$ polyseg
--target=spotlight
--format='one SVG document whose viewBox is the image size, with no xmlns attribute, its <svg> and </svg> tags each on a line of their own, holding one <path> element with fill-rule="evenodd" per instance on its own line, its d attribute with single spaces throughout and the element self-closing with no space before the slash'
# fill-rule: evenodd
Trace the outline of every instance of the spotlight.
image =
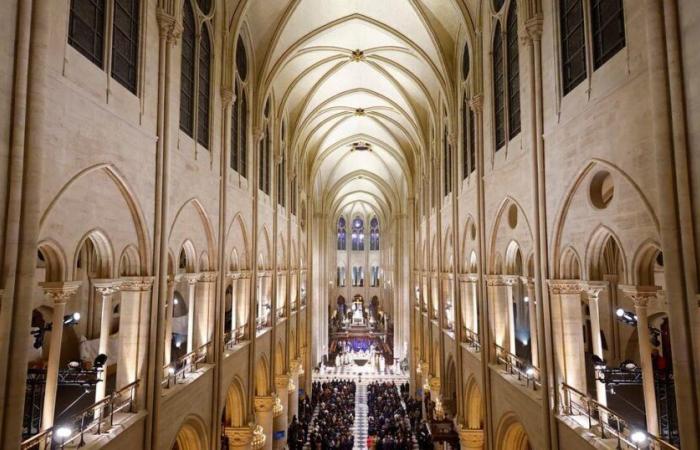
<svg viewBox="0 0 700 450">
<path fill-rule="evenodd" d="M 636 444 L 642 444 L 646 442 L 648 437 L 646 433 L 642 431 L 634 431 L 630 436 L 631 441 Z"/>
<path fill-rule="evenodd" d="M 71 327 L 77 325 L 82 315 L 78 312 L 73 312 L 75 313 L 69 314 L 64 316 L 63 321 L 63 325 L 67 327 Z"/>
<path fill-rule="evenodd" d="M 99 369 L 104 367 L 108 359 L 107 355 L 103 353 L 102 353 L 98 355 L 97 356 L 94 361 L 94 367 Z"/>
<path fill-rule="evenodd" d="M 171 366 L 172 367 L 168 367 L 167 372 L 168 370 L 168 374 L 172 376 L 175 372 L 175 368 Z"/>
<path fill-rule="evenodd" d="M 525 303 L 529 303 L 529 297 L 527 296 L 526 295 L 523 299 L 523 300 Z"/>
<path fill-rule="evenodd" d="M 79 370 L 81 367 L 81 362 L 76 360 L 72 361 L 71 360 L 68 364 L 68 368 L 71 370 Z"/>
<path fill-rule="evenodd" d="M 535 371 L 533 367 L 529 367 L 526 371 L 526 375 L 529 377 L 532 377 L 535 373 Z"/>
<path fill-rule="evenodd" d="M 622 318 L 624 316 L 625 312 L 622 308 L 618 308 L 616 311 L 616 313 L 617 317 Z"/>
<path fill-rule="evenodd" d="M 177 349 L 181 348 L 182 343 L 180 343 L 182 342 L 178 340 L 175 344 L 176 348 L 179 348 Z"/>
<path fill-rule="evenodd" d="M 72 434 L 72 430 L 68 427 L 63 426 L 56 429 L 55 434 L 60 440 L 62 444 L 66 442 L 64 441 Z"/>
<path fill-rule="evenodd" d="M 174 302 L 174 305 L 177 305 L 179 302 L 177 298 L 175 298 L 173 302 Z"/>
</svg>

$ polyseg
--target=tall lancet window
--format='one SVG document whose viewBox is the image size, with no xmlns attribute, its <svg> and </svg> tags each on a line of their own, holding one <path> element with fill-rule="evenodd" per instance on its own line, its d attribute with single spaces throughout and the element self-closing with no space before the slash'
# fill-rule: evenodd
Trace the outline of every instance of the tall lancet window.
<svg viewBox="0 0 700 450">
<path fill-rule="evenodd" d="M 379 229 L 379 223 L 377 218 L 373 217 L 370 223 L 371 230 L 370 231 L 370 250 L 380 250 Z"/>
<path fill-rule="evenodd" d="M 352 250 L 357 251 L 364 251 L 364 223 L 362 219 L 358 216 L 353 220 L 352 227 Z"/>
<path fill-rule="evenodd" d="M 345 218 L 341 216 L 338 221 L 337 228 L 337 250 L 346 250 L 346 223 Z"/>
</svg>

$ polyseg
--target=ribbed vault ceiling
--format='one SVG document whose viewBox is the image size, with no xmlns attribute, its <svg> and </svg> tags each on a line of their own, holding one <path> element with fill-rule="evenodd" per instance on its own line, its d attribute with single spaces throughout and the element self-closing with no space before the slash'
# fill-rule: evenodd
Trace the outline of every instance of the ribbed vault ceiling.
<svg viewBox="0 0 700 450">
<path fill-rule="evenodd" d="M 457 37 L 464 32 L 464 15 L 455 0 L 266 0 L 249 2 L 245 15 L 260 93 L 259 104 L 271 97 L 277 123 L 287 122 L 291 152 L 305 163 L 311 176 L 316 205 L 335 215 L 338 211 L 360 207 L 384 217 L 405 209 L 407 197 L 419 160 L 426 157 L 431 132 L 441 111 L 450 107 L 450 93 L 454 91 L 453 68 L 458 58 Z M 352 149 L 355 143 L 368 144 L 369 150 Z"/>
</svg>

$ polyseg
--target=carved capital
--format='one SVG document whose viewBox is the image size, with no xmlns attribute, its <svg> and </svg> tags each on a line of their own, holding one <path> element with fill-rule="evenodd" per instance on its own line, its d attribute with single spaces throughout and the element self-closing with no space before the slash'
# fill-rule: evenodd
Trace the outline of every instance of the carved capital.
<svg viewBox="0 0 700 450">
<path fill-rule="evenodd" d="M 526 20 L 525 25 L 526 30 L 529 38 L 534 41 L 540 41 L 542 36 L 543 28 L 543 16 L 540 12 L 534 16 Z"/>
<path fill-rule="evenodd" d="M 509 286 L 512 286 L 516 284 L 519 280 L 519 276 L 515 275 L 503 275 L 502 278 L 505 284 Z"/>
<path fill-rule="evenodd" d="M 484 98 L 482 94 L 477 94 L 472 97 L 469 102 L 470 107 L 475 114 L 480 113 L 483 111 L 483 106 Z"/>
<path fill-rule="evenodd" d="M 256 396 L 254 399 L 254 408 L 255 412 L 261 413 L 272 412 L 273 408 L 275 402 L 273 396 Z"/>
<path fill-rule="evenodd" d="M 505 286 L 506 284 L 504 277 L 501 275 L 487 275 L 485 276 L 486 278 L 487 286 Z"/>
<path fill-rule="evenodd" d="M 206 271 L 200 273 L 198 279 L 198 281 L 203 282 L 215 282 L 217 278 L 218 274 L 217 272 L 213 271 Z"/>
<path fill-rule="evenodd" d="M 186 281 L 188 285 L 193 285 L 197 283 L 197 282 L 200 278 L 201 274 L 197 273 L 188 273 L 184 275 L 184 281 Z"/>
<path fill-rule="evenodd" d="M 93 281 L 93 285 L 98 293 L 103 296 L 109 296 L 114 294 L 119 291 L 121 284 L 121 280 L 105 279 L 97 279 Z"/>
<path fill-rule="evenodd" d="M 552 294 L 556 295 L 577 294 L 581 294 L 581 286 L 579 280 L 547 280 Z"/>
<path fill-rule="evenodd" d="M 303 373 L 302 363 L 301 359 L 294 359 L 290 361 L 290 371 L 292 375 L 293 376 L 297 376 L 302 373 Z"/>
<path fill-rule="evenodd" d="M 237 448 L 244 447 L 252 443 L 253 437 L 253 429 L 249 427 L 224 427 L 224 433 L 229 443 L 229 447 L 233 448 Z"/>
<path fill-rule="evenodd" d="M 181 35 L 183 30 L 183 26 L 177 19 L 175 15 L 159 7 L 156 12 L 157 21 L 161 38 L 165 38 L 170 45 L 175 45 Z"/>
<path fill-rule="evenodd" d="M 432 377 L 429 380 L 430 391 L 440 392 L 441 382 L 439 377 Z"/>
<path fill-rule="evenodd" d="M 651 301 L 657 298 L 657 294 L 658 288 L 655 286 L 645 286 L 623 285 L 618 286 L 626 296 L 627 295 L 633 302 L 636 309 L 640 309 L 647 308 Z"/>
<path fill-rule="evenodd" d="M 585 281 L 581 283 L 581 287 L 583 291 L 588 295 L 589 300 L 597 300 L 600 293 L 608 288 L 609 283 L 606 281 Z"/>
<path fill-rule="evenodd" d="M 275 387 L 279 390 L 287 390 L 289 386 L 290 380 L 290 376 L 287 374 L 283 374 L 281 375 L 277 375 L 275 379 Z"/>
<path fill-rule="evenodd" d="M 77 292 L 81 284 L 81 281 L 70 281 L 68 282 L 46 282 L 40 283 L 40 285 L 44 291 L 46 298 L 57 304 L 64 303 Z"/>
<path fill-rule="evenodd" d="M 154 281 L 153 277 L 124 277 L 120 279 L 121 285 L 120 287 L 121 291 L 132 292 L 144 292 L 149 291 L 152 287 Z"/>
<path fill-rule="evenodd" d="M 459 432 L 460 442 L 463 449 L 473 450 L 479 449 L 483 449 L 484 445 L 484 431 L 481 429 L 474 429 L 460 428 Z"/>
</svg>

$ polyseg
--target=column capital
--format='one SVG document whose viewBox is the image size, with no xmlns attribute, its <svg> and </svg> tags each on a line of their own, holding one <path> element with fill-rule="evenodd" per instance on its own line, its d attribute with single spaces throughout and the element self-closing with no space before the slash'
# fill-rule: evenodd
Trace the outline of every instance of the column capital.
<svg viewBox="0 0 700 450">
<path fill-rule="evenodd" d="M 158 7 L 156 13 L 160 36 L 165 38 L 170 45 L 174 45 L 180 37 L 183 30 L 183 26 L 177 19 L 174 12 L 168 11 L 161 7 Z"/>
<path fill-rule="evenodd" d="M 483 449 L 484 445 L 484 431 L 481 429 L 471 429 L 460 427 L 459 431 L 459 435 L 461 446 L 464 449 L 470 450 Z"/>
<path fill-rule="evenodd" d="M 658 286 L 647 286 L 625 285 L 619 285 L 619 287 L 623 293 L 629 297 L 633 301 L 635 308 L 646 308 L 651 300 L 657 298 Z"/>
<path fill-rule="evenodd" d="M 434 376 L 429 379 L 429 383 L 431 391 L 439 391 L 441 387 L 441 381 L 439 377 L 435 376 Z"/>
<path fill-rule="evenodd" d="M 81 284 L 81 281 L 69 281 L 67 282 L 43 282 L 38 284 L 41 286 L 44 291 L 46 298 L 57 304 L 64 303 L 77 292 Z"/>
<path fill-rule="evenodd" d="M 214 271 L 203 271 L 198 274 L 198 281 L 203 282 L 215 282 L 217 278 L 218 274 L 218 272 Z"/>
<path fill-rule="evenodd" d="M 302 361 L 299 357 L 298 359 L 292 359 L 290 362 L 290 372 L 293 376 L 297 376 L 302 373 L 303 373 L 303 368 Z"/>
<path fill-rule="evenodd" d="M 549 287 L 553 294 L 581 294 L 581 285 L 579 280 L 547 280 Z"/>
<path fill-rule="evenodd" d="M 149 291 L 152 287 L 154 279 L 153 277 L 122 277 L 120 280 L 121 283 L 120 288 L 122 291 L 137 292 L 144 292 Z"/>
<path fill-rule="evenodd" d="M 469 283 L 473 283 L 478 282 L 479 278 L 478 274 L 470 273 L 468 274 L 466 274 L 466 279 Z"/>
<path fill-rule="evenodd" d="M 519 278 L 522 284 L 529 288 L 534 287 L 534 278 L 531 277 L 521 276 Z"/>
<path fill-rule="evenodd" d="M 283 390 L 288 389 L 291 379 L 289 375 L 290 374 L 280 374 L 282 375 L 277 375 L 275 378 L 275 388 Z"/>
<path fill-rule="evenodd" d="M 224 427 L 224 434 L 228 440 L 229 446 L 238 447 L 243 447 L 248 445 L 252 442 L 253 438 L 253 434 L 254 430 L 250 427 Z"/>
<path fill-rule="evenodd" d="M 194 285 L 199 279 L 201 274 L 197 273 L 187 273 L 183 275 L 183 279 L 189 284 L 187 285 Z"/>
<path fill-rule="evenodd" d="M 272 412 L 275 401 L 273 396 L 255 396 L 254 401 L 254 408 L 255 412 Z"/>
<path fill-rule="evenodd" d="M 471 108 L 474 113 L 480 113 L 484 110 L 483 109 L 484 98 L 482 94 L 476 94 L 470 99 L 469 104 Z"/>
<path fill-rule="evenodd" d="M 505 284 L 510 286 L 514 285 L 518 282 L 520 277 L 517 275 L 502 275 L 502 278 Z"/>
<path fill-rule="evenodd" d="M 542 13 L 537 13 L 532 17 L 528 18 L 525 22 L 525 26 L 529 39 L 536 41 L 540 41 L 542 36 L 543 28 L 543 17 Z"/>
<path fill-rule="evenodd" d="M 117 279 L 95 279 L 91 281 L 97 292 L 104 296 L 112 295 L 117 292 L 118 292 L 121 286 L 121 280 Z"/>
<path fill-rule="evenodd" d="M 588 295 L 589 299 L 597 299 L 600 293 L 604 290 L 608 288 L 610 282 L 604 281 L 582 281 L 580 284 L 583 291 Z"/>
<path fill-rule="evenodd" d="M 487 286 L 505 286 L 506 284 L 504 277 L 502 275 L 494 274 L 489 274 L 485 275 Z"/>
</svg>

